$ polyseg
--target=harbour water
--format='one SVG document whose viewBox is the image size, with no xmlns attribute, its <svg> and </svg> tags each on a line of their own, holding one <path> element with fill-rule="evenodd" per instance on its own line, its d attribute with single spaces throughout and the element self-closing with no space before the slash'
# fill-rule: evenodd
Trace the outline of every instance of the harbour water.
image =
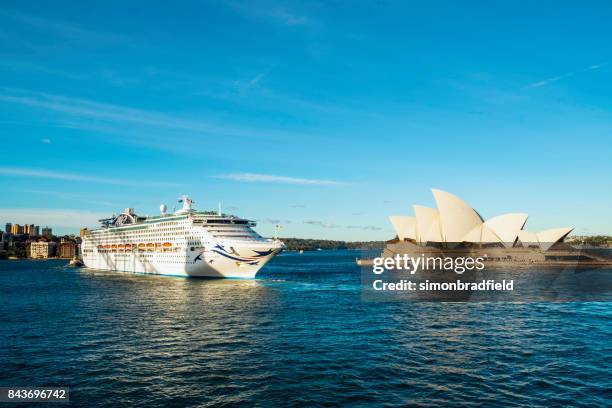
<svg viewBox="0 0 612 408">
<path fill-rule="evenodd" d="M 124 274 L 69 268 L 66 261 L 0 261 L 0 386 L 70 386 L 70 400 L 77 406 L 145 406 L 258 405 L 267 406 L 416 404 L 435 407 L 444 404 L 531 406 L 569 405 L 590 407 L 608 405 L 612 374 L 612 305 L 608 303 L 480 303 L 364 302 L 361 297 L 360 272 L 353 259 L 360 254 L 352 250 L 280 254 L 260 272 L 258 280 L 206 280 Z"/>
</svg>

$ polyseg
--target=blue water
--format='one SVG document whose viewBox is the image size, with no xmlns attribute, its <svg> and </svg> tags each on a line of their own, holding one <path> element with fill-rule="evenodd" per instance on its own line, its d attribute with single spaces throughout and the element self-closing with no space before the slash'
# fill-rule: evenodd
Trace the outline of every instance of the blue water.
<svg viewBox="0 0 612 408">
<path fill-rule="evenodd" d="M 365 302 L 361 300 L 359 268 L 353 263 L 358 251 L 325 251 L 305 254 L 281 254 L 262 270 L 259 280 L 203 280 L 113 273 L 68 268 L 65 261 L 0 261 L 0 386 L 71 386 L 71 402 L 77 406 L 136 406 L 149 407 L 222 405 L 296 406 L 439 405 L 540 406 L 566 405 L 592 407 L 612 404 L 608 393 L 612 386 L 612 305 L 608 303 L 543 303 L 529 304 L 483 303 Z"/>
</svg>

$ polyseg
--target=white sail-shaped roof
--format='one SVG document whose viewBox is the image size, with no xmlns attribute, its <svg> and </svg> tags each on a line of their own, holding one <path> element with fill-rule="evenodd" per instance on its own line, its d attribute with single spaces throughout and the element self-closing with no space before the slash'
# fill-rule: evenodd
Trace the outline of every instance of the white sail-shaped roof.
<svg viewBox="0 0 612 408">
<path fill-rule="evenodd" d="M 548 250 L 552 245 L 566 237 L 574 228 L 563 227 L 565 228 L 559 228 L 542 231 L 537 233 L 537 237 L 539 242 L 540 248 L 544 251 Z"/>
<path fill-rule="evenodd" d="M 502 243 L 507 247 L 512 247 L 517 238 L 520 230 L 521 231 L 527 220 L 529 214 L 521 213 L 510 213 L 497 216 L 485 221 L 484 225 L 494 232 L 499 238 Z"/>
<path fill-rule="evenodd" d="M 472 229 L 469 233 L 465 235 L 462 241 L 466 242 L 475 243 L 498 243 L 503 241 L 495 232 L 495 231 L 488 227 L 484 224 L 480 224 Z"/>
<path fill-rule="evenodd" d="M 444 242 L 440 221 L 440 215 L 438 210 L 428 207 L 417 205 L 413 206 L 416 218 L 416 237 L 417 241 L 422 243 L 431 242 Z"/>
<path fill-rule="evenodd" d="M 482 227 L 481 243 L 498 243 L 503 241 L 496 233 L 495 231 L 483 224 Z"/>
<path fill-rule="evenodd" d="M 524 213 L 512 213 L 500 215 L 485 221 L 480 216 L 471 206 L 453 194 L 437 189 L 432 190 L 438 209 L 418 205 L 414 206 L 415 217 L 397 216 L 391 216 L 390 219 L 400 239 L 413 239 L 422 244 L 429 242 L 441 242 L 449 244 L 462 242 L 479 243 L 502 243 L 508 248 L 513 247 L 518 237 L 523 246 L 538 246 L 546 252 L 553 244 L 562 240 L 571 232 L 573 228 L 559 228 L 542 231 L 538 233 L 522 230 L 529 216 Z"/>
<path fill-rule="evenodd" d="M 518 235 L 519 239 L 524 247 L 527 247 L 535 245 L 539 245 L 537 234 L 533 232 L 524 230 L 520 230 Z"/>
<path fill-rule="evenodd" d="M 390 221 L 392 224 L 397 234 L 398 238 L 402 241 L 405 239 L 409 239 L 416 240 L 416 218 L 408 216 L 389 216 Z"/>
<path fill-rule="evenodd" d="M 480 243 L 482 238 L 482 229 L 483 225 L 482 224 L 475 227 L 463 237 L 462 241 L 476 243 Z"/>
<path fill-rule="evenodd" d="M 479 215 L 465 202 L 453 194 L 441 190 L 433 189 L 432 190 L 440 215 L 440 220 L 444 234 L 444 238 L 446 242 L 461 242 L 465 240 L 466 236 L 473 234 L 474 229 L 482 225 L 483 221 Z"/>
</svg>

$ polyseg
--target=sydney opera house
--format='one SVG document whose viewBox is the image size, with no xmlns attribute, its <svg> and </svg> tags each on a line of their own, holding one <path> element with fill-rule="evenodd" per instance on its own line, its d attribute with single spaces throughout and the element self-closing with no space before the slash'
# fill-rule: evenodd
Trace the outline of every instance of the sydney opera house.
<svg viewBox="0 0 612 408">
<path fill-rule="evenodd" d="M 391 257 L 397 254 L 422 254 L 440 256 L 487 256 L 489 266 L 512 264 L 559 266 L 591 266 L 610 265 L 612 260 L 576 249 L 562 241 L 574 229 L 570 227 L 555 228 L 537 232 L 524 229 L 528 216 L 524 213 L 511 213 L 499 215 L 485 220 L 467 203 L 453 194 L 432 188 L 437 208 L 414 205 L 414 216 L 389 216 L 398 238 L 398 242 L 388 243 L 383 252 L 383 257 Z M 357 261 L 361 266 L 370 263 L 366 259 Z"/>
<path fill-rule="evenodd" d="M 455 246 L 460 243 L 480 246 L 527 247 L 538 247 L 544 252 L 556 243 L 561 241 L 574 229 L 567 227 L 550 229 L 538 232 L 524 230 L 528 215 L 524 213 L 512 213 L 504 214 L 485 220 L 468 204 L 458 197 L 450 193 L 436 189 L 431 189 L 438 208 L 432 208 L 414 204 L 414 216 L 393 216 L 389 217 L 400 241 L 407 240 L 421 245 L 440 244 L 444 247 L 450 245 Z"/>
</svg>

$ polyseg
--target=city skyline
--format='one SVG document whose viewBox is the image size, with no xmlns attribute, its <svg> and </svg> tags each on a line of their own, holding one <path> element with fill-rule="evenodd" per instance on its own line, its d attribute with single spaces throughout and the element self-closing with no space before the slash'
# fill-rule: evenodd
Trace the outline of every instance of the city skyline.
<svg viewBox="0 0 612 408">
<path fill-rule="evenodd" d="M 42 234 L 41 231 L 41 227 L 38 225 L 25 223 L 23 224 L 9 222 L 5 222 L 2 232 L 12 235 L 28 235 L 32 237 L 45 236 L 52 236 L 52 228 L 46 226 L 42 227 Z"/>
<path fill-rule="evenodd" d="M 566 224 L 575 226 L 575 235 L 612 234 L 609 134 L 612 130 L 612 60 L 607 43 L 612 31 L 607 21 L 612 5 L 598 4 L 586 8 L 546 1 L 535 5 L 439 2 L 428 4 L 380 3 L 337 4 L 289 2 L 197 2 L 181 10 L 163 2 L 134 7 L 129 17 L 110 5 L 5 2 L 0 7 L 0 138 L 4 147 L 0 167 L 0 227 L 7 223 L 47 225 L 59 234 L 77 233 L 80 227 L 96 227 L 96 221 L 131 206 L 140 214 L 157 215 L 162 202 L 172 209 L 179 195 L 190 194 L 199 209 L 216 209 L 220 201 L 224 211 L 259 221 L 258 232 L 272 237 L 275 225 L 282 224 L 281 236 L 351 240 L 391 239 L 395 234 L 387 216 L 407 213 L 413 203 L 434 206 L 429 187 L 456 192 L 486 218 L 499 213 L 522 211 L 531 214 L 526 227 L 538 231 Z"/>
</svg>

